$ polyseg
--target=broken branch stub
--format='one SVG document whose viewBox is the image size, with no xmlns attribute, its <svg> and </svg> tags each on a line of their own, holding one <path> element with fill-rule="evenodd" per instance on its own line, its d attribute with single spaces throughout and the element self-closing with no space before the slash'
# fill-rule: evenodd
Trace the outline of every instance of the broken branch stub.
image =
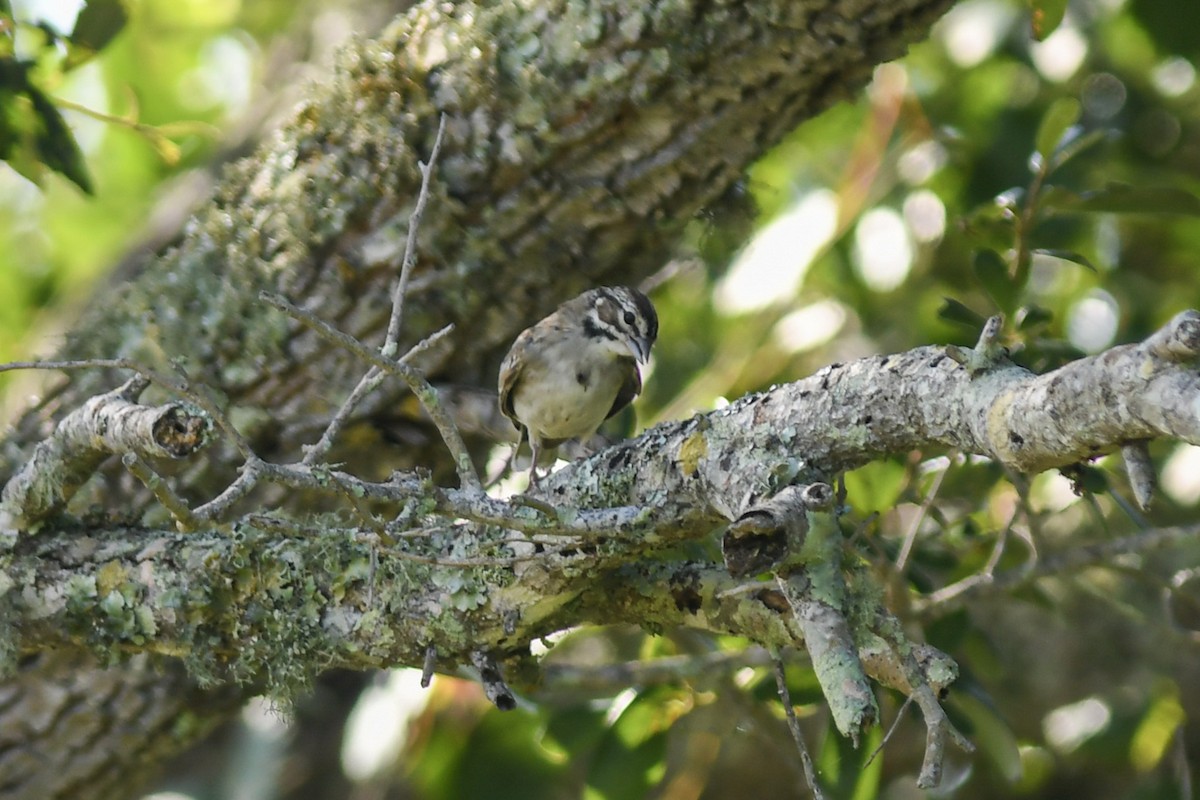
<svg viewBox="0 0 1200 800">
<path fill-rule="evenodd" d="M 784 563 L 790 554 L 798 554 L 803 549 L 809 528 L 809 522 L 806 511 L 827 508 L 833 499 L 833 492 L 829 484 L 816 483 L 802 486 L 788 486 L 769 499 L 746 510 L 727 528 L 722 541 L 723 554 L 726 567 L 732 577 L 743 577 L 769 571 Z"/>
<path fill-rule="evenodd" d="M 147 457 L 184 458 L 207 444 L 212 425 L 207 415 L 177 403 L 170 403 L 155 407 L 137 404 L 130 390 L 130 383 L 111 392 L 91 398 L 60 422 L 52 435 L 37 445 L 29 459 L 5 486 L 0 501 L 0 529 L 7 531 L 26 530 L 60 510 L 110 455 L 130 452 Z"/>
</svg>

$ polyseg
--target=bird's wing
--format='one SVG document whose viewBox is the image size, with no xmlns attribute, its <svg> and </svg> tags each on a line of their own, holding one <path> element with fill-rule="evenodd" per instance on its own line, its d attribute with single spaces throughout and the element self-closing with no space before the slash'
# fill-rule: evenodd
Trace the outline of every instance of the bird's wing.
<svg viewBox="0 0 1200 800">
<path fill-rule="evenodd" d="M 640 394 L 642 387 L 642 381 L 639 369 L 633 359 L 627 359 L 628 365 L 624 380 L 615 398 L 613 405 L 606 416 L 606 419 L 612 417 L 629 404 Z"/>
<path fill-rule="evenodd" d="M 524 361 L 523 354 L 529 343 L 532 329 L 527 329 L 518 336 L 501 364 L 498 381 L 499 403 L 501 410 L 519 428 L 523 427 L 516 415 L 513 405 L 513 395 L 522 375 Z"/>
</svg>

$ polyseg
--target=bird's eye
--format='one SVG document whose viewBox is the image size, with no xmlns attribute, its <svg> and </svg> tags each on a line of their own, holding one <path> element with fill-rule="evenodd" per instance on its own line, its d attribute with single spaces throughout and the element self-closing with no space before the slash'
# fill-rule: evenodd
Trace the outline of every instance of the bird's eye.
<svg viewBox="0 0 1200 800">
<path fill-rule="evenodd" d="M 632 326 L 635 322 L 635 316 L 631 311 L 626 311 L 623 318 L 626 325 Z"/>
</svg>

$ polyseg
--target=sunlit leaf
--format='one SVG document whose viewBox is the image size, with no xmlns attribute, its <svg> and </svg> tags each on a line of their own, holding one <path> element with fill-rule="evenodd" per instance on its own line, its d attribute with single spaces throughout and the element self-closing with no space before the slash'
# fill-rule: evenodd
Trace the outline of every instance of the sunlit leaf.
<svg viewBox="0 0 1200 800">
<path fill-rule="evenodd" d="M 162 160 L 167 166 L 174 166 L 178 164 L 181 156 L 181 149 L 177 144 L 164 136 L 153 134 L 148 134 L 147 137 L 151 144 Z"/>
<path fill-rule="evenodd" d="M 665 687 L 641 692 L 621 714 L 600 742 L 589 771 L 587 781 L 590 796 L 613 799 L 644 796 L 661 775 L 666 749 L 666 730 L 678 715 L 677 704 L 672 701 L 678 693 Z"/>
<path fill-rule="evenodd" d="M 1034 38 L 1039 41 L 1043 41 L 1058 28 L 1064 17 L 1067 5 L 1067 0 L 1030 0 L 1031 10 L 1031 25 Z"/>
<path fill-rule="evenodd" d="M 1120 183 L 1109 183 L 1104 189 L 1079 194 L 1057 187 L 1042 196 L 1042 206 L 1065 211 L 1119 213 L 1176 214 L 1200 216 L 1200 198 L 1185 190 L 1173 187 L 1135 187 Z"/>
<path fill-rule="evenodd" d="M 1036 149 L 1045 161 L 1049 161 L 1055 150 L 1069 129 L 1078 121 L 1081 111 L 1081 106 L 1078 100 L 1069 97 L 1060 99 L 1053 103 L 1043 116 L 1038 128 L 1035 140 Z"/>
<path fill-rule="evenodd" d="M 1147 772 L 1159 766 L 1170 751 L 1170 747 L 1180 727 L 1187 719 L 1187 715 L 1181 705 L 1178 686 L 1169 678 L 1161 678 L 1155 688 L 1154 695 L 1130 743 L 1130 761 L 1139 772 Z"/>
<path fill-rule="evenodd" d="M 1097 268 L 1084 256 L 1078 252 L 1059 249 L 1040 248 L 1033 251 L 1034 254 L 1044 255 L 1078 264 L 1093 272 L 1098 272 Z"/>
<path fill-rule="evenodd" d="M 958 301 L 948 297 L 943 297 L 943 304 L 938 310 L 938 317 L 944 320 L 960 324 L 977 331 L 981 329 L 987 319 Z"/>
<path fill-rule="evenodd" d="M 1008 265 L 1002 257 L 991 249 L 982 249 L 976 252 L 973 266 L 976 276 L 985 290 L 995 303 L 998 308 L 1006 314 L 1011 314 L 1018 305 L 1020 289 L 1009 275 Z"/>
</svg>

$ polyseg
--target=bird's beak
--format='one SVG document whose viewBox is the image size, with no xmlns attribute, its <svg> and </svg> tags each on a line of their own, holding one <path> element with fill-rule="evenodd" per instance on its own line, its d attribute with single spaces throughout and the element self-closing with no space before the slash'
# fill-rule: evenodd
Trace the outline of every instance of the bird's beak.
<svg viewBox="0 0 1200 800">
<path fill-rule="evenodd" d="M 631 353 L 637 362 L 643 365 L 647 364 L 650 354 L 651 342 L 643 337 L 635 337 L 626 341 Z"/>
</svg>

